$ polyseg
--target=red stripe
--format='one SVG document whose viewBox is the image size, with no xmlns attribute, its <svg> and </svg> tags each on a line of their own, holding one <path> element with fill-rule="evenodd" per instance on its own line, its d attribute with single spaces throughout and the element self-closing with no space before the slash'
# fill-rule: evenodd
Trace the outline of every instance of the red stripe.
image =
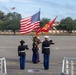
<svg viewBox="0 0 76 75">
<path fill-rule="evenodd" d="M 24 19 L 23 18 L 20 22 L 21 27 L 20 25 L 20 30 L 21 34 L 27 34 L 39 27 L 40 23 L 41 22 L 37 22 L 31 23 L 31 17 L 27 17 L 29 18 Z"/>
<path fill-rule="evenodd" d="M 31 28 L 32 30 L 39 27 L 39 23 L 37 24 L 33 24 L 30 26 L 31 25 L 19 28 L 22 30 L 20 31 L 26 30 L 27 31 L 28 29 L 28 32 Z M 37 25 L 38 25 L 38 26 L 37 27 Z"/>
</svg>

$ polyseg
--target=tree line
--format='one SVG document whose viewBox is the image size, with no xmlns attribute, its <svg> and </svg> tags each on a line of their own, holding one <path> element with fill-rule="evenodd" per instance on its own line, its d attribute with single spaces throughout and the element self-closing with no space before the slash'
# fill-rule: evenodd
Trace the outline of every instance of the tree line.
<svg viewBox="0 0 76 75">
<path fill-rule="evenodd" d="M 7 30 L 5 31 L 10 30 L 14 32 L 14 35 L 16 30 L 20 30 L 20 21 L 22 18 L 21 14 L 17 13 L 18 12 L 9 13 L 5 14 L 4 12 L 0 11 L 0 31 L 2 31 Z M 71 30 L 76 30 L 76 19 L 73 20 L 71 17 L 67 17 L 67 18 L 61 20 L 59 25 L 54 27 L 58 30 L 65 30 L 70 33 L 73 31 Z M 50 21 L 50 19 L 48 18 L 42 18 L 40 21 L 40 27 L 44 26 L 44 25 Z M 52 27 L 52 29 L 53 29 L 53 28 Z"/>
</svg>

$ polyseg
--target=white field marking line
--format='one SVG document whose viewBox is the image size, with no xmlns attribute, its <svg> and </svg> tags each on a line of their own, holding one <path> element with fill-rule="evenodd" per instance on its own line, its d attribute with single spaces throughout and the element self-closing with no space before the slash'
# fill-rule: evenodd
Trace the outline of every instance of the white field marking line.
<svg viewBox="0 0 76 75">
<path fill-rule="evenodd" d="M 47 72 L 44 70 L 42 70 L 39 72 L 32 71 L 36 69 L 30 69 L 26 71 L 28 71 L 28 73 L 36 73 L 47 74 L 61 74 L 61 72 Z M 51 69 L 47 70 L 50 71 L 50 70 Z M 39 69 L 38 68 L 38 70 L 39 70 Z"/>
</svg>

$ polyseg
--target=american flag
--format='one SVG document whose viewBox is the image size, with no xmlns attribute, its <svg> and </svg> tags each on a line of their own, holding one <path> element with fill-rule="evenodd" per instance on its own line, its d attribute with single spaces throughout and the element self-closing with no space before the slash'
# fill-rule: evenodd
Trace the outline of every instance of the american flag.
<svg viewBox="0 0 76 75">
<path fill-rule="evenodd" d="M 21 34 L 27 34 L 34 30 L 35 30 L 40 27 L 40 11 L 38 12 L 32 16 L 29 17 L 21 20 L 20 23 L 20 30 Z"/>
</svg>

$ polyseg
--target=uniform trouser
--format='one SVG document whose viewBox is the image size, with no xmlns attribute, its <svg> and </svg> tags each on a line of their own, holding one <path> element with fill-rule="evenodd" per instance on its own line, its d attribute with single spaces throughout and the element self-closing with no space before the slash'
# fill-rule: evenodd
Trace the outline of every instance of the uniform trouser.
<svg viewBox="0 0 76 75">
<path fill-rule="evenodd" d="M 20 69 L 25 69 L 25 60 L 26 56 L 20 56 Z"/>
<path fill-rule="evenodd" d="M 35 52 L 35 54 L 33 51 L 32 62 L 35 63 L 39 62 L 39 52 Z"/>
<path fill-rule="evenodd" d="M 38 62 L 40 62 L 39 55 L 39 51 L 38 54 Z"/>
<path fill-rule="evenodd" d="M 49 62 L 50 54 L 45 54 L 44 52 L 44 61 L 43 66 L 44 64 L 44 69 L 49 69 Z"/>
</svg>

